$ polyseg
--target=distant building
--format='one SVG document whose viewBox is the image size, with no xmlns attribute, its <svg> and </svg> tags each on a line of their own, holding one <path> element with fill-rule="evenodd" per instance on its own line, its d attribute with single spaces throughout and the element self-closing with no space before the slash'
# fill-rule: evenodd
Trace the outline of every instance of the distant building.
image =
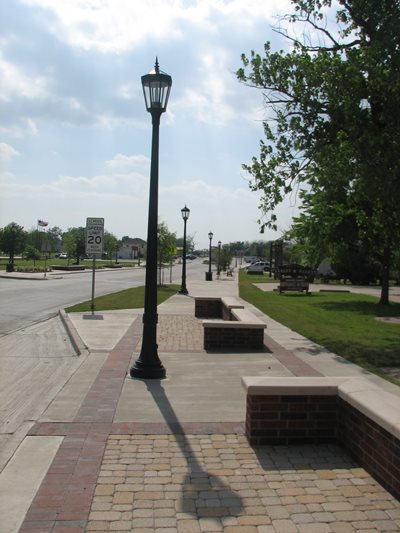
<svg viewBox="0 0 400 533">
<path fill-rule="evenodd" d="M 128 238 L 123 241 L 120 248 L 118 252 L 118 259 L 127 259 L 132 260 L 142 258 L 144 257 L 146 243 L 143 239 L 137 238 Z"/>
</svg>

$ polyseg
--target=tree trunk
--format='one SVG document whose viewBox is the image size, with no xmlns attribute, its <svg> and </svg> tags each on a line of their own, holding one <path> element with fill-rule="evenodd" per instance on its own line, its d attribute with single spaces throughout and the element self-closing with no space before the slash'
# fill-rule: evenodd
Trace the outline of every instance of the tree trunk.
<svg viewBox="0 0 400 533">
<path fill-rule="evenodd" d="M 389 305 L 389 280 L 390 258 L 390 247 L 386 246 L 384 251 L 382 265 L 381 293 L 379 304 L 382 305 Z"/>
</svg>

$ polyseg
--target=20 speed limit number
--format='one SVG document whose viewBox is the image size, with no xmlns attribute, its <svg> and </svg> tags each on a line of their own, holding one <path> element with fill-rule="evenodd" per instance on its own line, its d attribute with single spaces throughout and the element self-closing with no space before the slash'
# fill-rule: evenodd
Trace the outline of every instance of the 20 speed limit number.
<svg viewBox="0 0 400 533">
<path fill-rule="evenodd" d="M 86 253 L 89 255 L 101 255 L 103 252 L 104 223 L 104 218 L 87 218 L 86 225 Z"/>
</svg>

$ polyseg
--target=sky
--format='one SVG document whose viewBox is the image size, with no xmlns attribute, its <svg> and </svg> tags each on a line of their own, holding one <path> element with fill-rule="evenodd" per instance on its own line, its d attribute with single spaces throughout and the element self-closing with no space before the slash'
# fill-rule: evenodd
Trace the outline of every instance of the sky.
<svg viewBox="0 0 400 533">
<path fill-rule="evenodd" d="M 277 210 L 279 231 L 259 234 L 260 194 L 250 190 L 247 176 L 241 166 L 259 153 L 259 140 L 263 138 L 262 120 L 266 115 L 261 92 L 238 82 L 235 73 L 241 66 L 241 53 L 262 52 L 264 43 L 269 40 L 276 51 L 287 46 L 272 29 L 277 16 L 292 12 L 287 0 L 0 0 L 0 228 L 14 220 L 28 230 L 35 229 L 38 218 L 65 231 L 70 227 L 85 226 L 87 217 L 104 217 L 106 229 L 119 238 L 126 235 L 146 239 L 152 126 L 150 114 L 146 112 L 140 77 L 152 70 L 157 55 L 161 69 L 171 75 L 173 81 L 167 112 L 161 116 L 159 159 L 159 220 L 180 238 L 183 234 L 182 208 L 186 205 L 191 209 L 186 232 L 194 238 L 196 248 L 208 248 L 208 232 L 213 231 L 215 243 L 277 239 L 290 225 L 299 208 L 295 199 L 289 199 Z"/>
</svg>

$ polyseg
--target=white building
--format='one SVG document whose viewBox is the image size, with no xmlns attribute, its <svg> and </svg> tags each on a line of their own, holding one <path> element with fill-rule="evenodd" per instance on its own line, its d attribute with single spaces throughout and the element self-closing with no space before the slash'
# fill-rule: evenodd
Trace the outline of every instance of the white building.
<svg viewBox="0 0 400 533">
<path fill-rule="evenodd" d="M 127 259 L 132 260 L 142 258 L 144 257 L 146 243 L 143 239 L 137 238 L 128 238 L 122 242 L 121 246 L 118 252 L 118 259 Z"/>
</svg>

